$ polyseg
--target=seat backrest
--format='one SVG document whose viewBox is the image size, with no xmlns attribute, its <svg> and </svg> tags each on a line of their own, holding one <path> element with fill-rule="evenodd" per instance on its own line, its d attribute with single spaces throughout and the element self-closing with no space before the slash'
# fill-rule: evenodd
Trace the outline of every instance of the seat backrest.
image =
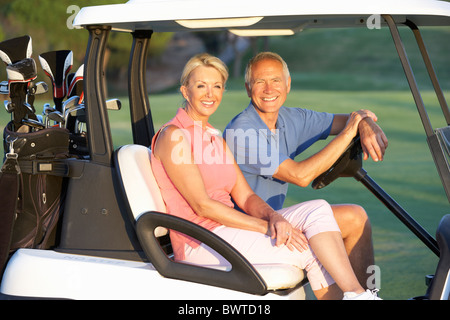
<svg viewBox="0 0 450 320">
<path fill-rule="evenodd" d="M 150 162 L 151 150 L 145 146 L 139 145 L 125 145 L 118 150 L 117 155 L 117 163 L 123 186 L 133 217 L 136 222 L 143 213 L 150 211 L 166 212 L 166 207 L 161 195 L 160 190 L 152 171 Z M 167 233 L 166 228 L 158 228 L 156 232 L 157 236 L 161 236 Z"/>
</svg>

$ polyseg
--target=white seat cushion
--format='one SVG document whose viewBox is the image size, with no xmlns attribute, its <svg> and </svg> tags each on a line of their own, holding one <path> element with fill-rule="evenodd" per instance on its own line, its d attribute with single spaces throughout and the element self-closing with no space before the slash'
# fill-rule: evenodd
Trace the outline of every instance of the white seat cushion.
<svg viewBox="0 0 450 320">
<path fill-rule="evenodd" d="M 268 290 L 277 290 L 293 288 L 304 279 L 306 275 L 304 270 L 298 268 L 294 266 L 285 264 L 255 264 L 254 267 L 265 281 L 267 285 Z"/>
<path fill-rule="evenodd" d="M 136 222 L 142 213 L 150 211 L 166 212 L 166 207 L 161 195 L 159 187 L 154 177 L 150 163 L 150 158 L 151 152 L 149 148 L 139 145 L 125 145 L 119 150 L 117 156 L 122 180 L 124 187 L 132 213 Z M 159 228 L 155 231 L 157 237 L 161 236 L 167 233 L 167 229 L 163 228 Z"/>
</svg>

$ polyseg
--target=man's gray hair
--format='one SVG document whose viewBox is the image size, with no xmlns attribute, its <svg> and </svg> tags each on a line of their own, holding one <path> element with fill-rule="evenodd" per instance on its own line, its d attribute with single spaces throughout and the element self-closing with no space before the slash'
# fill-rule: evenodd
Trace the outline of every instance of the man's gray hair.
<svg viewBox="0 0 450 320">
<path fill-rule="evenodd" d="M 283 69 L 283 72 L 286 77 L 286 81 L 289 78 L 290 74 L 288 67 L 286 63 L 281 56 L 273 52 L 261 52 L 251 59 L 248 63 L 245 72 L 245 82 L 250 89 L 251 87 L 251 82 L 250 84 L 251 78 L 252 68 L 254 64 L 262 60 L 268 59 L 273 60 L 279 61 L 282 65 Z"/>
</svg>

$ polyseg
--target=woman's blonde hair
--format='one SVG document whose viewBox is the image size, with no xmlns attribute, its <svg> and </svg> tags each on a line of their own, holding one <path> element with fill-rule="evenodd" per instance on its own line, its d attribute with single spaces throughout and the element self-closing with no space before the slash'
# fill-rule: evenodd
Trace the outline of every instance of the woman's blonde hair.
<svg viewBox="0 0 450 320">
<path fill-rule="evenodd" d="M 180 80 L 180 86 L 187 86 L 189 81 L 190 76 L 193 70 L 200 66 L 205 66 L 214 68 L 221 74 L 224 86 L 227 80 L 229 75 L 227 66 L 218 58 L 207 53 L 202 53 L 194 56 L 187 62 L 183 70 Z"/>
</svg>

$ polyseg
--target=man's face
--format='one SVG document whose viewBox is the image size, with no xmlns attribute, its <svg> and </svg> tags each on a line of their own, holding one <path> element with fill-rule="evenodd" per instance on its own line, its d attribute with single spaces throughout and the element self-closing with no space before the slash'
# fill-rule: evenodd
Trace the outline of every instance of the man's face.
<svg viewBox="0 0 450 320">
<path fill-rule="evenodd" d="M 265 59 L 253 64 L 250 82 L 250 89 L 246 83 L 247 92 L 257 110 L 260 115 L 266 113 L 277 113 L 281 106 L 283 105 L 290 90 L 291 81 L 290 76 L 288 79 L 283 71 L 283 68 L 281 62 L 271 59 Z"/>
</svg>

